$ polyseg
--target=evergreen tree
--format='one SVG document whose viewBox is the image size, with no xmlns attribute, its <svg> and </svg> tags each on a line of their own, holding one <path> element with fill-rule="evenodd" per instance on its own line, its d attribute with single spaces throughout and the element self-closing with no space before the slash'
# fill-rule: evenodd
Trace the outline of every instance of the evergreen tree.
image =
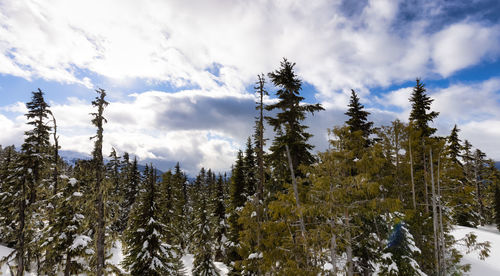
<svg viewBox="0 0 500 276">
<path fill-rule="evenodd" d="M 429 123 L 433 121 L 440 113 L 433 111 L 429 112 L 431 105 L 433 101 L 426 93 L 425 85 L 417 77 L 416 83 L 409 101 L 412 103 L 412 108 L 409 116 L 410 121 L 414 122 L 415 127 L 420 133 L 421 137 L 430 137 L 437 130 L 429 126 Z"/>
<path fill-rule="evenodd" d="M 280 69 L 270 73 L 268 75 L 272 82 L 278 89 L 276 93 L 278 97 L 279 101 L 266 107 L 267 111 L 279 110 L 275 117 L 266 117 L 269 124 L 273 127 L 275 132 L 284 127 L 284 133 L 275 137 L 275 142 L 271 148 L 272 154 L 272 158 L 276 160 L 284 160 L 285 152 L 285 145 L 288 145 L 291 156 L 293 169 L 300 175 L 298 170 L 299 165 L 311 165 L 314 161 L 314 157 L 309 151 L 314 147 L 306 142 L 312 135 L 306 132 L 307 126 L 300 124 L 305 119 L 306 113 L 313 113 L 325 109 L 319 104 L 301 104 L 305 97 L 300 96 L 300 91 L 302 87 L 302 82 L 297 76 L 294 71 L 295 63 L 291 63 L 287 60 L 283 59 Z"/>
<path fill-rule="evenodd" d="M 130 222 L 125 232 L 125 240 L 126 244 L 125 257 L 122 264 L 130 271 L 131 275 L 184 275 L 180 258 L 175 249 L 171 244 L 165 243 L 167 236 L 166 230 L 168 227 L 161 222 L 161 210 L 158 203 L 160 196 L 157 182 L 156 170 L 152 167 L 146 167 L 145 174 L 145 178 L 140 191 L 137 201 L 132 210 Z"/>
<path fill-rule="evenodd" d="M 215 260 L 220 261 L 224 261 L 225 253 L 225 244 L 227 241 L 227 233 L 226 212 L 226 208 L 225 204 L 226 196 L 224 189 L 224 182 L 222 177 L 223 176 L 219 174 L 217 181 L 217 186 L 213 204 L 214 206 L 214 221 L 215 219 L 214 228 L 215 250 Z"/>
<path fill-rule="evenodd" d="M 234 265 L 234 263 L 241 260 L 241 257 L 238 253 L 239 236 L 241 231 L 243 230 L 241 225 L 238 221 L 240 214 L 240 212 L 246 202 L 245 191 L 245 177 L 244 158 L 242 152 L 239 150 L 237 157 L 236 163 L 233 169 L 230 185 L 229 201 L 229 215 L 228 220 L 229 228 L 227 249 L 226 250 L 228 259 L 227 262 L 231 267 L 231 273 L 236 275 L 238 270 Z"/>
<path fill-rule="evenodd" d="M 85 252 L 91 247 L 91 238 L 85 234 L 85 217 L 82 212 L 85 201 L 75 178 L 69 178 L 65 175 L 62 175 L 60 183 L 62 185 L 61 192 L 53 196 L 58 207 L 55 210 L 54 216 L 56 219 L 43 230 L 45 234 L 42 245 L 45 250 L 44 272 L 50 275 L 55 274 L 59 271 L 64 271 L 65 276 L 81 273 L 89 269 L 76 259 L 87 257 Z"/>
<path fill-rule="evenodd" d="M 351 132 L 362 131 L 362 136 L 366 142 L 366 145 L 369 145 L 370 141 L 369 142 L 369 137 L 372 131 L 373 122 L 367 121 L 367 117 L 370 113 L 364 110 L 364 106 L 358 101 L 360 100 L 354 90 L 351 90 L 352 94 L 351 95 L 348 111 L 344 114 L 350 118 L 345 122 L 348 125 Z"/>
<path fill-rule="evenodd" d="M 51 128 L 47 121 L 50 113 L 49 106 L 44 99 L 42 90 L 38 89 L 38 91 L 32 93 L 32 100 L 26 104 L 29 112 L 25 115 L 28 120 L 28 124 L 34 128 L 25 132 L 25 140 L 21 148 L 21 155 L 20 159 L 22 174 L 18 179 L 18 185 L 15 199 L 18 205 L 17 212 L 18 213 L 17 220 L 18 232 L 17 243 L 15 247 L 18 264 L 18 275 L 23 275 L 24 271 L 30 269 L 30 261 L 36 259 L 37 261 L 37 269 L 40 269 L 40 260 L 41 254 L 39 244 L 40 238 L 38 236 L 43 226 L 42 216 L 46 210 L 41 202 L 45 197 L 47 190 L 44 186 L 49 175 L 49 165 L 51 148 L 50 141 L 50 133 Z"/>
<path fill-rule="evenodd" d="M 245 196 L 249 197 L 255 194 L 257 187 L 256 167 L 255 160 L 254 149 L 252 145 L 251 139 L 252 138 L 248 137 L 243 163 L 245 175 Z"/>
<path fill-rule="evenodd" d="M 197 204 L 195 222 L 194 220 L 195 229 L 193 236 L 195 246 L 193 268 L 191 273 L 195 276 L 207 276 L 220 275 L 220 273 L 215 266 L 213 258 L 214 258 L 214 254 L 212 244 L 212 235 L 210 221 L 210 215 L 206 197 L 201 197 L 199 204 Z"/>
<path fill-rule="evenodd" d="M 106 227 L 105 210 L 105 194 L 107 194 L 108 187 L 104 181 L 104 166 L 102 150 L 103 140 L 103 123 L 107 122 L 103 115 L 104 109 L 109 103 L 105 100 L 106 92 L 102 88 L 95 91 L 99 94 L 92 103 L 93 106 L 97 108 L 97 112 L 90 114 L 94 117 L 91 122 L 97 127 L 97 135 L 91 138 L 95 139 L 93 154 L 93 164 L 95 175 L 95 184 L 94 189 L 95 193 L 96 227 L 96 235 L 95 239 L 96 243 L 96 276 L 103 276 L 105 265 L 105 231 Z"/>
</svg>

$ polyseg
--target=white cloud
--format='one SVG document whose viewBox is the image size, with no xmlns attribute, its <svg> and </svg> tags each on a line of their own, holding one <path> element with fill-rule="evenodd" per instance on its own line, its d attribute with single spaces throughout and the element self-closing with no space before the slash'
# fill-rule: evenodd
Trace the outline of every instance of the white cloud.
<svg viewBox="0 0 500 276">
<path fill-rule="evenodd" d="M 298 72 L 304 79 L 317 87 L 324 99 L 331 99 L 342 89 L 363 89 L 374 86 L 387 86 L 393 83 L 438 73 L 445 76 L 489 57 L 496 57 L 499 25 L 485 26 L 471 20 L 455 23 L 434 34 L 428 32 L 428 21 L 420 20 L 399 22 L 400 1 L 369 1 L 356 16 L 349 16 L 341 12 L 341 2 L 323 1 L 195 1 L 96 1 L 57 1 L 12 1 L 3 4 L 0 9 L 0 72 L 27 78 L 41 78 L 63 82 L 76 83 L 92 88 L 92 80 L 87 76 L 80 76 L 80 70 L 86 70 L 118 81 L 135 78 L 169 82 L 175 86 L 196 85 L 205 90 L 216 89 L 222 84 L 238 92 L 253 81 L 256 74 L 273 70 L 284 55 L 297 63 Z M 210 73 L 207 68 L 220 67 L 220 75 Z M 442 16 L 432 13 L 435 9 L 424 9 L 431 16 Z"/>
<path fill-rule="evenodd" d="M 434 46 L 432 52 L 432 58 L 436 67 L 436 71 L 445 77 L 449 76 L 456 71 L 478 63 L 483 59 L 488 58 L 496 58 L 500 52 L 498 46 L 500 43 L 500 26 L 496 25 L 492 26 L 482 26 L 477 23 L 462 22 L 450 26 L 434 35 Z"/>
</svg>

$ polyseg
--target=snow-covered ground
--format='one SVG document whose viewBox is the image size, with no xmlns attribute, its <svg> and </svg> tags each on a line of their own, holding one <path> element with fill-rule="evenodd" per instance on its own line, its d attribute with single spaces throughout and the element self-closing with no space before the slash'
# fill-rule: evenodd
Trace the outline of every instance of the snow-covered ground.
<svg viewBox="0 0 500 276">
<path fill-rule="evenodd" d="M 491 243 L 490 252 L 490 256 L 485 260 L 480 260 L 477 251 L 466 255 L 464 252 L 464 257 L 461 262 L 471 264 L 471 271 L 466 275 L 477 276 L 487 276 L 500 275 L 500 233 L 495 226 L 490 226 L 480 227 L 476 229 L 467 227 L 455 226 L 452 233 L 457 239 L 463 238 L 467 234 L 471 232 L 476 233 L 478 242 L 488 241 Z M 118 244 L 112 249 L 114 253 L 113 256 L 108 262 L 118 265 L 121 261 L 123 257 L 121 253 L 121 244 Z M 194 258 L 192 254 L 186 254 L 182 259 L 188 276 L 191 276 L 191 270 L 193 266 L 193 262 Z M 4 246 L 0 246 L 0 259 L 8 255 L 12 252 L 12 249 Z M 222 263 L 216 262 L 216 267 L 221 271 L 221 275 L 227 275 L 228 271 L 227 267 Z M 6 264 L 0 268 L 0 275 L 11 275 L 8 266 Z M 465 249 L 459 248 L 461 251 L 465 252 Z"/>
<path fill-rule="evenodd" d="M 500 275 L 500 233 L 495 226 L 490 226 L 478 227 L 477 229 L 473 228 L 459 226 L 455 226 L 452 233 L 456 239 L 463 238 L 467 234 L 471 232 L 476 233 L 478 242 L 490 241 L 491 245 L 490 250 L 489 257 L 484 260 L 480 260 L 477 252 L 473 252 L 469 254 L 465 254 L 461 262 L 465 264 L 471 264 L 471 269 L 468 273 L 468 275 L 477 276 L 489 276 Z M 463 252 L 465 251 L 459 248 Z"/>
<path fill-rule="evenodd" d="M 121 269 L 120 263 L 123 259 L 123 255 L 121 251 L 122 247 L 120 242 L 117 242 L 112 248 L 113 256 L 107 261 L 110 263 L 115 265 Z M 192 254 L 188 254 L 182 257 L 182 258 L 187 274 L 187 276 L 192 276 L 191 271 L 193 267 L 194 256 Z M 221 276 L 227 275 L 228 269 L 225 264 L 219 262 L 215 262 L 216 267 L 219 269 Z M 4 257 L 9 255 L 13 250 L 13 249 L 0 245 L 0 259 Z M 0 275 L 11 275 L 11 274 L 7 265 L 3 265 L 0 269 Z M 33 276 L 29 273 L 26 273 L 25 276 Z"/>
</svg>

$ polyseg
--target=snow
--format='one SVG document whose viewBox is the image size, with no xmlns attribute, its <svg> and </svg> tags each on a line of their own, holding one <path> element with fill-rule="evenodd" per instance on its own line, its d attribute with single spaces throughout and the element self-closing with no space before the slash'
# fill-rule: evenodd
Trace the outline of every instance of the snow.
<svg viewBox="0 0 500 276">
<path fill-rule="evenodd" d="M 451 233 L 456 239 L 462 238 L 467 234 L 471 232 L 476 233 L 478 242 L 490 241 L 491 245 L 490 250 L 490 256 L 484 260 L 480 260 L 477 252 L 473 252 L 469 254 L 465 254 L 465 249 L 460 247 L 458 248 L 464 255 L 462 262 L 464 264 L 471 264 L 471 271 L 470 271 L 464 275 L 478 276 L 500 275 L 500 232 L 493 226 L 478 227 L 478 229 L 459 226 L 455 226 Z M 120 242 L 116 242 L 111 249 L 111 258 L 107 260 L 108 263 L 116 265 L 120 269 L 122 269 L 120 264 L 124 257 L 122 254 L 122 246 Z M 191 276 L 191 271 L 193 267 L 194 256 L 191 254 L 186 254 L 181 258 L 185 267 L 186 275 Z M 0 245 L 0 258 L 7 256 L 13 251 L 13 249 Z M 227 275 L 229 271 L 226 265 L 219 262 L 215 262 L 216 267 L 221 271 L 221 275 Z M 75 241 L 73 245 L 79 245 L 88 242 L 86 236 L 80 236 Z M 8 266 L 5 263 L 0 269 L 0 275 L 10 275 Z M 324 268 L 327 270 L 334 267 L 329 264 L 325 264 Z M 261 257 L 260 254 L 255 253 L 256 257 Z M 32 276 L 28 273 L 25 273 L 26 276 Z"/>
<path fill-rule="evenodd" d="M 457 248 L 464 254 L 462 261 L 463 264 L 471 264 L 471 270 L 467 273 L 465 275 L 477 276 L 500 275 L 500 233 L 495 226 L 487 226 L 475 228 L 472 228 L 460 226 L 455 226 L 451 233 L 456 239 L 463 238 L 467 234 L 471 232 L 477 235 L 477 242 L 491 241 L 489 257 L 484 260 L 480 260 L 477 252 L 472 252 L 469 254 L 465 254 L 465 249 L 461 248 Z"/>
<path fill-rule="evenodd" d="M 187 254 L 183 256 L 181 260 L 183 262 L 186 273 L 187 276 L 192 276 L 191 270 L 192 272 L 193 266 L 194 256 L 191 254 Z M 229 272 L 229 270 L 226 265 L 220 262 L 214 262 L 216 267 L 219 271 L 221 276 L 227 275 Z"/>
<path fill-rule="evenodd" d="M 74 191 L 73 196 L 78 197 L 84 196 L 83 195 L 83 194 L 79 192 L 75 192 Z"/>
</svg>

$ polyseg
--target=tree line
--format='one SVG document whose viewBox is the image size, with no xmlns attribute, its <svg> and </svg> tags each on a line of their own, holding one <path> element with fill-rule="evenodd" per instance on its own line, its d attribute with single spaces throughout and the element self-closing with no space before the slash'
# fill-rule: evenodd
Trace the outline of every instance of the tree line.
<svg viewBox="0 0 500 276">
<path fill-rule="evenodd" d="M 33 93 L 26 116 L 30 128 L 20 149 L 8 145 L 0 150 L 0 242 L 15 250 L 0 262 L 8 266 L 12 275 L 22 275 L 27 271 L 42 275 L 72 275 L 84 273 L 90 275 L 185 275 L 187 270 L 180 258 L 189 253 L 194 255 L 192 275 L 220 275 L 215 261 L 226 263 L 230 275 L 450 275 L 467 271 L 469 266 L 460 263 L 461 253 L 456 248 L 458 244 L 480 252 L 481 257 L 488 257 L 489 243 L 478 243 L 473 233 L 458 241 L 450 234 L 453 224 L 473 227 L 494 223 L 500 228 L 500 173 L 484 153 L 459 137 L 459 129 L 456 125 L 447 137 L 437 135 L 432 123 L 440 114 L 432 109 L 433 99 L 428 95 L 424 83 L 418 78 L 409 99 L 412 105 L 408 123 L 396 120 L 385 126 L 375 127 L 356 92 L 352 90 L 345 122 L 328 130 L 330 139 L 328 150 L 314 154 L 308 141 L 311 136 L 303 122 L 306 117 L 324 109 L 320 104 L 305 104 L 301 94 L 302 82 L 295 72 L 295 64 L 284 59 L 278 69 L 266 75 L 258 75 L 255 90 L 257 100 L 254 133 L 247 141 L 245 149 L 239 152 L 229 175 L 217 174 L 203 167 L 194 180 L 189 181 L 179 164 L 161 175 L 150 163 L 141 172 L 137 159 L 124 152 L 121 157 L 114 148 L 105 159 L 102 148 L 106 121 L 104 113 L 107 104 L 105 90 L 98 88 L 91 122 L 96 128 L 92 158 L 69 164 L 60 157 L 56 120 L 40 89 Z M 264 104 L 267 89 L 266 78 L 275 89 L 277 101 L 269 105 Z M 121 248 L 124 258 L 119 266 L 109 260 Z M 271 142 L 264 135 L 266 125 L 274 130 Z"/>
</svg>

